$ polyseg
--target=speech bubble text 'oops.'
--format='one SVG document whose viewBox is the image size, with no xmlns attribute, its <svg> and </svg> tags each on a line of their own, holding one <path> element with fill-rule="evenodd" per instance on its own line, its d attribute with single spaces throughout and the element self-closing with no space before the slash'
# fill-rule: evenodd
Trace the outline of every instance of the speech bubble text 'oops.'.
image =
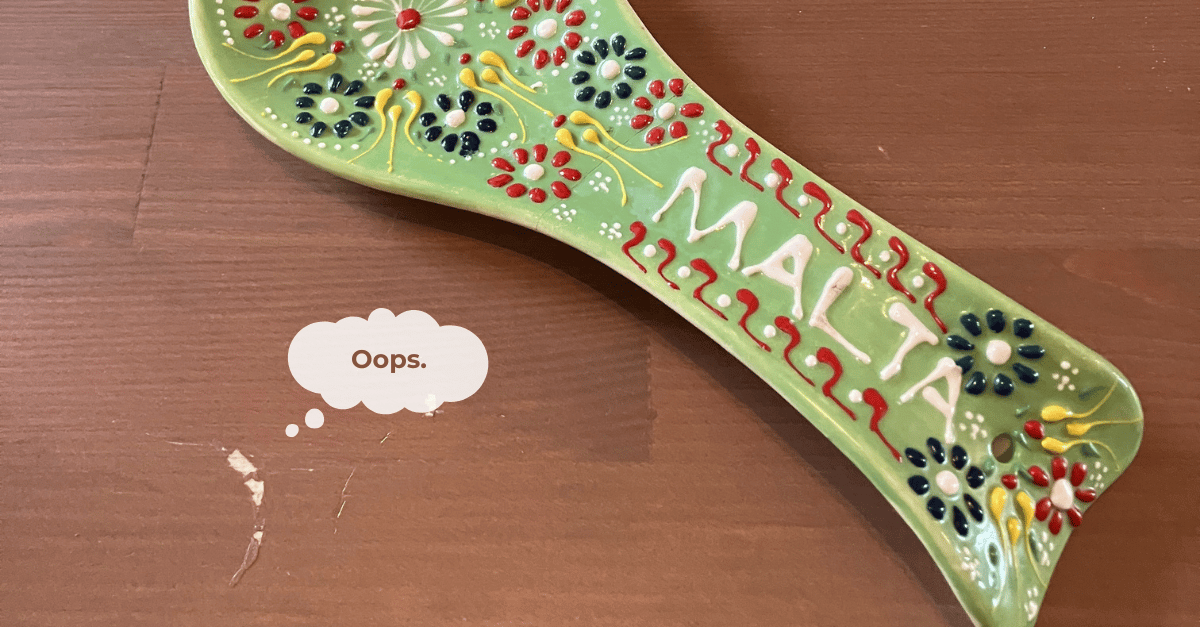
<svg viewBox="0 0 1200 627">
<path fill-rule="evenodd" d="M 304 388 L 320 395 L 327 404 L 336 409 L 349 409 L 360 403 L 377 414 L 393 414 L 403 409 L 421 413 L 433 411 L 443 403 L 465 400 L 480 388 L 487 374 L 488 356 L 482 342 L 469 330 L 455 326 L 441 326 L 428 314 L 413 309 L 394 316 L 390 310 L 381 308 L 372 312 L 367 319 L 348 317 L 336 322 L 319 322 L 308 325 L 295 335 L 289 348 L 288 361 L 293 378 Z"/>
</svg>

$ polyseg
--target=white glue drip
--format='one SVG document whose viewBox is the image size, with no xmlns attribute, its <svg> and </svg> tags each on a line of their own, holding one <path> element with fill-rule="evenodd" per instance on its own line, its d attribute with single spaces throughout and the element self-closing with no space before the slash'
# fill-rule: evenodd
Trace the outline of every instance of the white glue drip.
<svg viewBox="0 0 1200 627">
<path fill-rule="evenodd" d="M 880 376 L 883 381 L 889 380 L 901 371 L 903 361 L 909 353 L 920 343 L 926 343 L 936 346 L 939 338 L 931 331 L 906 307 L 902 303 L 896 302 L 889 308 L 888 315 L 890 319 L 906 327 L 907 333 L 905 339 L 892 360 L 882 370 Z"/>
<path fill-rule="evenodd" d="M 728 266 L 731 270 L 737 270 L 741 264 L 742 249 L 746 234 L 757 216 L 757 205 L 749 201 L 741 201 L 709 228 L 700 231 L 696 225 L 701 202 L 701 189 L 708 175 L 701 168 L 690 167 L 682 174 L 677 187 L 661 209 L 651 217 L 654 222 L 659 222 L 666 211 L 672 207 L 686 189 L 693 192 L 693 206 L 688 243 L 694 243 L 706 236 L 731 224 L 735 226 L 735 245 Z"/>
<path fill-rule="evenodd" d="M 953 428 L 953 419 L 962 383 L 962 369 L 949 357 L 942 357 L 936 364 L 933 370 L 927 377 L 916 384 L 899 397 L 900 403 L 906 403 L 912 400 L 917 391 L 921 390 L 923 398 L 942 414 L 946 419 L 944 439 L 947 443 L 955 443 L 955 434 Z M 948 400 L 943 398 L 930 384 L 944 377 L 948 385 Z"/>
<path fill-rule="evenodd" d="M 865 364 L 871 363 L 870 357 L 852 344 L 830 324 L 827 315 L 828 309 L 850 284 L 854 275 L 853 271 L 847 266 L 843 266 L 834 270 L 826 284 L 820 297 L 812 312 L 808 322 L 809 326 L 820 329 L 844 347 L 860 361 Z"/>
</svg>

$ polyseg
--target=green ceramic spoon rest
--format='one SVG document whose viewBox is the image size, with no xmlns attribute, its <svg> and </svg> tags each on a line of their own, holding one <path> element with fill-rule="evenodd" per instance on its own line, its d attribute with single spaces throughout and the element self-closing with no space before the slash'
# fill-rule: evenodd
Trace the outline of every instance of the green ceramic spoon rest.
<svg viewBox="0 0 1200 627">
<path fill-rule="evenodd" d="M 836 190 L 739 123 L 684 75 L 621 0 L 190 0 L 193 32 L 201 58 L 224 97 L 250 125 L 279 146 L 316 166 L 365 185 L 474 211 L 535 229 L 587 252 L 655 295 L 741 360 L 807 417 L 861 469 L 920 537 L 972 619 L 980 625 L 1032 625 L 1054 567 L 1085 511 L 1131 462 L 1142 437 L 1142 412 L 1131 385 L 1104 359 Z"/>
</svg>

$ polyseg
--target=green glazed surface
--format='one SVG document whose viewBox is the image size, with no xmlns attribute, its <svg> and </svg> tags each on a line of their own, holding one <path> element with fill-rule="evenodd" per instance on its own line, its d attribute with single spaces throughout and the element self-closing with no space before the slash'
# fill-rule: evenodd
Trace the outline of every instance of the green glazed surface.
<svg viewBox="0 0 1200 627">
<path fill-rule="evenodd" d="M 923 541 L 973 620 L 982 625 L 1031 625 L 1075 521 L 1130 463 L 1142 438 L 1141 407 L 1127 380 L 1107 361 L 833 188 L 735 120 L 681 72 L 622 0 L 575 0 L 559 11 L 559 3 L 450 0 L 313 0 L 296 4 L 222 0 L 190 0 L 193 33 L 201 58 L 224 97 L 253 128 L 290 153 L 337 175 L 369 186 L 480 213 L 538 230 L 590 254 L 661 299 L 756 372 L 824 433 L 865 473 Z M 841 340 L 809 322 L 834 274 L 849 278 L 825 314 Z M 755 273 L 777 251 L 807 250 L 812 249 L 800 273 L 792 259 Z M 893 376 L 881 374 L 912 333 L 933 338 L 912 347 Z M 938 367 L 968 355 L 974 363 L 919 386 Z M 703 176 L 699 201 L 687 187 L 669 204 L 682 179 Z M 1012 443 L 1012 459 L 994 457 L 993 440 L 1006 434 Z M 478 151 L 462 153 L 466 130 L 480 138 Z M 985 374 L 982 393 L 965 390 L 976 372 Z M 719 220 L 736 207 L 747 228 Z M 1011 394 L 997 394 L 997 373 L 1012 381 Z M 928 398 L 951 400 L 950 420 Z M 982 322 L 977 336 L 962 319 L 972 313 Z M 789 277 L 799 273 L 799 315 Z M 1043 348 L 1041 357 L 1023 356 L 1019 346 Z M 459 137 L 451 153 L 442 144 L 450 133 Z M 464 90 L 475 97 L 465 110 L 458 103 Z M 666 133 L 659 144 L 646 135 L 658 127 Z M 452 100 L 449 112 L 437 105 L 440 93 Z M 912 257 L 900 268 L 901 255 L 894 237 Z M 945 293 L 936 294 L 938 269 L 945 280 Z M 648 115 L 650 123 L 634 129 L 636 115 Z M 332 93 L 329 80 L 336 72 L 343 79 Z M 628 98 L 616 93 L 620 82 L 631 88 Z M 720 143 L 722 123 L 728 126 L 730 141 Z M 362 83 L 358 93 L 344 94 L 354 80 Z M 555 66 L 555 50 L 561 47 L 566 59 Z M 611 95 L 605 107 L 595 99 L 604 91 Z M 704 262 L 716 278 L 705 284 Z M 508 38 L 514 25 L 529 32 Z M 622 47 L 616 78 L 609 75 Z M 551 60 L 538 69 L 540 50 Z M 409 43 L 414 67 L 405 68 Z M 834 381 L 834 361 L 845 371 Z M 595 64 L 578 59 L 587 50 Z"/>
</svg>

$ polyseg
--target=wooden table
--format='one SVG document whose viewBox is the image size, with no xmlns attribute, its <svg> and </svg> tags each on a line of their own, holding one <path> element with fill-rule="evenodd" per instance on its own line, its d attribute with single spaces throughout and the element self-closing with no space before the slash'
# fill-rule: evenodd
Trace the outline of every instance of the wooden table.
<svg viewBox="0 0 1200 627">
<path fill-rule="evenodd" d="M 968 620 L 919 542 L 857 470 L 770 389 L 671 311 L 590 259 L 543 236 L 463 212 L 376 192 L 331 177 L 279 151 L 244 125 L 218 95 L 192 49 L 184 3 L 149 0 L 33 1 L 0 6 L 4 114 L 0 137 L 0 625 L 772 625 L 968 625 Z M 1200 273 L 1200 6 L 1191 0 L 921 2 L 916 0 L 634 0 L 634 5 L 671 55 L 732 113 L 857 199 L 1106 356 L 1130 377 L 1144 402 L 1147 435 L 1136 464 L 1088 513 L 1050 585 L 1039 625 L 1196 625 L 1200 614 L 1200 532 L 1198 528 Z M 283 430 L 322 402 L 293 382 L 285 362 L 290 338 L 309 322 L 365 315 L 375 308 L 418 309 L 476 332 L 490 351 L 490 376 L 477 395 L 432 416 L 327 410 L 327 424 L 289 440 Z M 234 448 L 249 456 L 264 483 L 265 538 L 257 562 L 236 588 L 226 584 L 241 561 L 255 523 L 242 478 L 225 460 Z"/>
</svg>

